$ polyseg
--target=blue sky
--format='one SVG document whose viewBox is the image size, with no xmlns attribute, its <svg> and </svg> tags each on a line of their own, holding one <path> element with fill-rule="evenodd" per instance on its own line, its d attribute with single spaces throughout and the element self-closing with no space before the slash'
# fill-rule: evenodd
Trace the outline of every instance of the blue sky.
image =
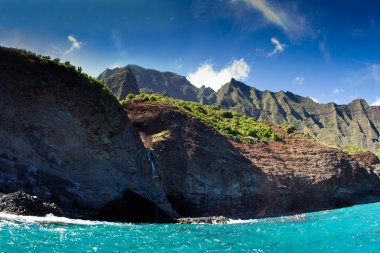
<svg viewBox="0 0 380 253">
<path fill-rule="evenodd" d="M 216 89 L 233 77 L 259 89 L 276 91 L 283 90 L 314 98 L 323 103 L 332 101 L 340 104 L 349 102 L 357 98 L 364 98 L 371 104 L 380 104 L 380 1 L 368 0 L 357 1 L 351 0 L 339 1 L 317 0 L 298 1 L 248 0 L 162 0 L 158 1 L 146 0 L 103 1 L 45 0 L 36 1 L 18 0 L 0 0 L 0 45 L 22 48 L 70 61 L 74 64 L 80 66 L 89 74 L 96 76 L 106 68 L 135 64 L 164 71 L 171 71 L 186 76 L 196 85 L 205 85 Z"/>
</svg>

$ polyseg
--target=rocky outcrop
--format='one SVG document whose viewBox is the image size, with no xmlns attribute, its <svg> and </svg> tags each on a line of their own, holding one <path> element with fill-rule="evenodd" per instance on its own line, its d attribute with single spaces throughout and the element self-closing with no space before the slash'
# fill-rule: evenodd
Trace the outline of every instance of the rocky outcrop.
<svg viewBox="0 0 380 253">
<path fill-rule="evenodd" d="M 48 214 L 52 214 L 56 216 L 62 216 L 63 214 L 62 210 L 56 205 L 51 203 L 46 203 L 44 202 L 36 196 L 32 196 L 20 191 L 12 193 L 6 194 L 0 194 L 0 212 L 2 212 L 20 215 L 43 216 Z"/>
<path fill-rule="evenodd" d="M 286 135 L 282 130 L 283 140 L 275 142 L 259 142 L 255 144 L 246 144 L 230 140 L 220 135 L 210 127 L 174 107 L 145 101 L 125 103 L 125 107 L 132 122 L 140 131 L 146 146 L 152 148 L 157 155 L 160 165 L 165 169 L 167 176 L 162 178 L 168 199 L 182 216 L 223 216 L 235 218 L 246 218 L 271 216 L 335 208 L 369 201 L 369 196 L 380 196 L 380 181 L 376 170 L 378 161 L 372 160 L 376 164 L 359 161 L 354 157 L 335 148 L 329 147 L 301 134 Z"/>
<path fill-rule="evenodd" d="M 165 196 L 163 189 L 159 184 L 155 184 L 150 175 L 136 169 L 136 156 L 144 147 L 138 134 L 119 103 L 109 91 L 96 80 L 78 72 L 73 66 L 19 50 L 0 48 L 0 155 L 0 190 L 6 193 L 22 190 L 28 194 L 35 195 L 45 202 L 56 203 L 66 215 L 73 217 L 94 218 L 98 211 L 114 200 L 120 199 L 127 189 L 149 200 L 170 216 L 176 216 Z"/>
<path fill-rule="evenodd" d="M 215 217 L 214 215 L 213 217 L 209 217 L 185 218 L 181 218 L 177 219 L 177 222 L 181 224 L 226 224 L 231 220 L 225 217 L 221 216 Z"/>
</svg>

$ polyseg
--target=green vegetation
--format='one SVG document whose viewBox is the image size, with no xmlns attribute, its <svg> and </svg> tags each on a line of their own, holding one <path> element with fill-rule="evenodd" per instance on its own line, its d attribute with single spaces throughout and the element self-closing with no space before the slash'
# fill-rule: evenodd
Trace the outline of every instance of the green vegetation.
<svg viewBox="0 0 380 253">
<path fill-rule="evenodd" d="M 349 154 L 353 154 L 362 152 L 366 152 L 369 150 L 362 148 L 350 145 L 348 146 L 346 146 L 342 147 L 342 150 L 347 153 Z"/>
<path fill-rule="evenodd" d="M 116 100 L 110 89 L 101 81 L 82 72 L 82 68 L 80 67 L 77 68 L 68 61 L 63 63 L 58 57 L 52 60 L 49 56 L 39 55 L 25 50 L 13 49 L 5 49 L 9 51 L 16 54 L 16 59 L 23 65 L 35 71 L 36 70 L 38 71 L 42 69 L 45 71 L 56 69 L 62 74 L 62 78 L 66 80 L 70 80 L 70 83 L 78 85 L 84 85 L 88 88 L 93 90 L 99 93 L 102 99 Z M 40 80 L 30 80 L 28 83 L 28 87 L 34 92 L 38 91 L 39 85 Z"/>
<path fill-rule="evenodd" d="M 352 154 L 364 152 L 370 152 L 369 150 L 362 148 L 350 145 L 351 146 L 346 146 L 342 148 L 343 151 L 349 154 Z M 375 152 L 373 152 L 380 160 L 380 150 L 379 150 Z"/>
<path fill-rule="evenodd" d="M 296 129 L 295 126 L 291 125 L 283 124 L 282 123 L 281 128 L 288 134 L 294 133 Z"/>
<path fill-rule="evenodd" d="M 246 116 L 241 116 L 234 112 L 218 109 L 217 107 L 198 104 L 199 103 L 185 101 L 171 98 L 158 94 L 143 94 L 137 95 L 129 94 L 126 98 L 126 100 L 121 102 L 123 104 L 127 101 L 148 101 L 151 103 L 166 103 L 171 106 L 175 106 L 213 127 L 220 133 L 226 137 L 236 139 L 245 142 L 254 142 L 258 140 L 269 141 L 273 141 L 280 140 L 282 137 L 269 126 L 250 117 Z"/>
</svg>

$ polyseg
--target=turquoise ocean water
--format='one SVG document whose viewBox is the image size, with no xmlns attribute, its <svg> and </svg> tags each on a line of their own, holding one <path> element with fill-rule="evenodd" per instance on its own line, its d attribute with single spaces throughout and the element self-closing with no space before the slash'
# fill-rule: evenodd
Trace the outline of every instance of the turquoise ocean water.
<svg viewBox="0 0 380 253">
<path fill-rule="evenodd" d="M 234 221 L 230 224 L 224 225 L 197 225 L 161 224 L 143 225 L 96 222 L 53 217 L 28 217 L 0 214 L 0 252 L 289 252 L 293 253 L 298 252 L 361 252 L 366 253 L 373 252 L 380 253 L 380 203 L 374 204 L 362 205 L 325 212 L 319 212 L 306 214 L 306 219 L 292 219 L 285 217 L 243 221 Z"/>
</svg>

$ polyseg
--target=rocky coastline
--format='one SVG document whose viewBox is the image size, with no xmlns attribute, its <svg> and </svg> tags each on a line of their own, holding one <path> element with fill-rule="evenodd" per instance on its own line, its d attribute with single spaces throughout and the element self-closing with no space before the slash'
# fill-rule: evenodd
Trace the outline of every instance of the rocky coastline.
<svg viewBox="0 0 380 253">
<path fill-rule="evenodd" d="M 127 102 L 122 105 L 102 83 L 82 73 L 68 63 L 61 63 L 24 51 L 0 47 L 0 150 L 0 211 L 25 215 L 45 215 L 49 213 L 72 218 L 141 223 L 226 223 L 230 219 L 248 219 L 335 208 L 376 201 L 380 195 L 380 164 L 378 158 L 371 153 L 351 155 L 339 149 L 325 145 L 300 133 L 287 134 L 276 125 L 270 127 L 284 138 L 280 140 L 247 143 L 226 137 L 204 122 L 173 106 L 146 101 Z"/>
</svg>

